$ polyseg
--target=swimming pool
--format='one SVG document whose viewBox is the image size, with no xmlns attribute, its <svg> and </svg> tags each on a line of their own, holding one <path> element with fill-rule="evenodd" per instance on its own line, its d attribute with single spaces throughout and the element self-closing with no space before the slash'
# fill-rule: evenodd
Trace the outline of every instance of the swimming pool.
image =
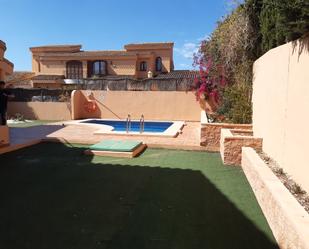
<svg viewBox="0 0 309 249">
<path fill-rule="evenodd" d="M 127 121 L 117 120 L 105 120 L 94 119 L 90 120 L 83 121 L 80 123 L 97 124 L 112 126 L 113 127 L 113 131 L 118 132 L 126 132 L 127 130 Z M 143 132 L 157 133 L 161 133 L 166 131 L 167 129 L 173 125 L 173 122 L 161 122 L 149 121 L 145 121 L 144 123 L 144 127 Z M 141 125 L 140 121 L 131 121 L 131 126 L 129 132 L 140 132 L 141 130 L 140 124 Z"/>
<path fill-rule="evenodd" d="M 127 120 L 105 119 L 101 119 L 93 118 L 91 119 L 77 120 L 66 122 L 67 125 L 83 125 L 92 126 L 98 129 L 93 133 L 99 135 L 108 135 L 131 136 L 144 136 L 173 137 L 177 137 L 180 132 L 185 125 L 185 121 L 162 121 L 146 120 L 144 123 L 144 129 L 140 129 L 140 120 L 132 120 L 131 123 L 130 128 L 127 132 Z"/>
</svg>

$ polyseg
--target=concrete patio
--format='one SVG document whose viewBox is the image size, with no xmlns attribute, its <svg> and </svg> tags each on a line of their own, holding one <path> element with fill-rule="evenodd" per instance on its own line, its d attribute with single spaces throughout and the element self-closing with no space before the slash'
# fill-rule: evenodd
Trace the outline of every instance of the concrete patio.
<svg viewBox="0 0 309 249">
<path fill-rule="evenodd" d="M 0 154 L 11 151 L 38 143 L 42 141 L 48 141 L 68 143 L 89 144 L 97 143 L 107 138 L 111 139 L 128 140 L 142 140 L 148 147 L 155 148 L 186 149 L 184 150 L 196 150 L 200 151 L 205 150 L 205 147 L 200 146 L 199 142 L 200 138 L 200 122 L 187 122 L 179 135 L 175 138 L 167 137 L 129 136 L 107 135 L 98 135 L 93 133 L 98 129 L 90 126 L 76 125 L 62 125 L 62 123 L 57 123 L 24 128 L 10 128 L 10 146 L 6 147 L 0 149 Z"/>
</svg>

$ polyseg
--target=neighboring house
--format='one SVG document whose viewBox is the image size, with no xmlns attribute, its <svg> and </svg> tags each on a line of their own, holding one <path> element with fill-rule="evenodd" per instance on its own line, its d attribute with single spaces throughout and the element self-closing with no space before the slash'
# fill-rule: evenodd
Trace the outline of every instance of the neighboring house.
<svg viewBox="0 0 309 249">
<path fill-rule="evenodd" d="M 7 77 L 6 78 L 5 80 L 9 88 L 32 88 L 32 78 L 36 75 L 32 72 L 24 71 L 14 71 L 12 74 Z"/>
<path fill-rule="evenodd" d="M 173 49 L 174 43 L 168 42 L 164 43 L 152 43 L 130 44 L 124 46 L 124 50 L 114 51 L 85 51 L 81 50 L 81 45 L 62 45 L 34 47 L 30 48 L 32 55 L 32 71 L 36 74 L 32 79 L 33 87 L 50 88 L 58 88 L 65 84 L 75 84 L 84 83 L 83 79 L 100 78 L 113 78 L 125 77 L 137 79 L 144 79 L 150 77 L 155 77 L 161 74 L 168 74 L 174 70 L 173 53 Z"/>
<path fill-rule="evenodd" d="M 6 44 L 1 39 L 0 42 L 0 80 L 4 80 L 5 78 L 13 73 L 13 70 L 14 64 L 5 58 L 4 59 L 4 55 L 6 50 Z"/>
</svg>

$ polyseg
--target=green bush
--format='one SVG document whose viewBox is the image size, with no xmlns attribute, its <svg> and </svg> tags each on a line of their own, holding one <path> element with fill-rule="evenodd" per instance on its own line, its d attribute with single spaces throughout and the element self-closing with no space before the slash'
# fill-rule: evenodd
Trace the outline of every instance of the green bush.
<svg viewBox="0 0 309 249">
<path fill-rule="evenodd" d="M 251 93 L 251 86 L 247 84 L 235 84 L 225 88 L 222 92 L 222 103 L 217 111 L 219 115 L 224 115 L 226 119 L 225 121 L 235 123 L 252 123 L 252 116 Z"/>
</svg>

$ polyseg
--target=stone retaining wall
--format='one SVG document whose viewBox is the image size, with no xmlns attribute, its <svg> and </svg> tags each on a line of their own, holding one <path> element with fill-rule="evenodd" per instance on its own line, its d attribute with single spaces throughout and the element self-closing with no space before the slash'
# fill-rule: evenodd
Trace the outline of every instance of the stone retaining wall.
<svg viewBox="0 0 309 249">
<path fill-rule="evenodd" d="M 201 124 L 200 141 L 200 145 L 205 147 L 209 151 L 219 152 L 220 151 L 220 147 L 221 129 L 225 128 L 226 129 L 239 129 L 252 130 L 252 125 L 250 124 L 240 124 L 218 123 L 209 123 L 207 120 L 205 112 L 201 112 Z"/>
<path fill-rule="evenodd" d="M 240 130 L 221 129 L 220 148 L 220 153 L 224 164 L 231 165 L 241 165 L 242 157 L 242 147 L 249 147 L 253 148 L 258 151 L 262 151 L 262 145 L 263 141 L 261 138 L 257 138 L 252 136 L 250 136 L 251 132 L 252 131 Z"/>
<path fill-rule="evenodd" d="M 242 167 L 247 178 L 254 192 L 258 202 L 281 249 L 309 249 L 309 215 L 280 181 L 252 148 L 243 148 L 242 155 Z"/>
</svg>

